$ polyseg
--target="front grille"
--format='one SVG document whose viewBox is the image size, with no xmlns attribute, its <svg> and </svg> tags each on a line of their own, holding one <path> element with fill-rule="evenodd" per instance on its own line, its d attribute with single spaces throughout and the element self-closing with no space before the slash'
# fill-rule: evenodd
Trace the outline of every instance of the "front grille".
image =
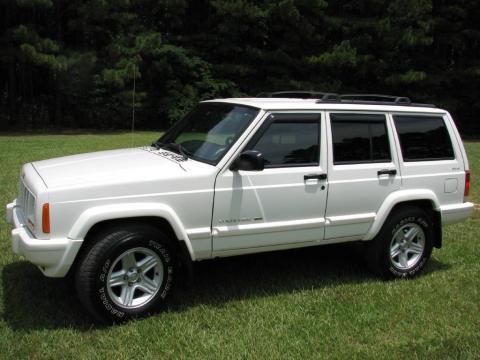
<svg viewBox="0 0 480 360">
<path fill-rule="evenodd" d="M 18 201 L 26 222 L 28 226 L 32 229 L 34 226 L 34 219 L 35 215 L 34 211 L 35 207 L 35 197 L 32 192 L 28 189 L 22 181 L 20 181 L 20 187 Z"/>
</svg>

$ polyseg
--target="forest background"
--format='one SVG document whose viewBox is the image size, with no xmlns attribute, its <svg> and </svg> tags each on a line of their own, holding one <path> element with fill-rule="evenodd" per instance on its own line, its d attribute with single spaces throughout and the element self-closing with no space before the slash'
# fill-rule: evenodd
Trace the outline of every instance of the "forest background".
<svg viewBox="0 0 480 360">
<path fill-rule="evenodd" d="M 79 129 L 127 129 L 131 126 L 133 81 L 135 77 L 136 92 L 135 111 L 137 129 L 165 129 L 180 118 L 200 100 L 221 97 L 253 96 L 259 92 L 285 90 L 313 90 L 343 93 L 384 93 L 411 97 L 415 101 L 432 103 L 451 111 L 463 136 L 480 136 L 480 123 L 477 118 L 480 108 L 480 2 L 473 0 L 345 0 L 266 0 L 262 1 L 228 0 L 0 0 L 0 131 Z"/>
</svg>

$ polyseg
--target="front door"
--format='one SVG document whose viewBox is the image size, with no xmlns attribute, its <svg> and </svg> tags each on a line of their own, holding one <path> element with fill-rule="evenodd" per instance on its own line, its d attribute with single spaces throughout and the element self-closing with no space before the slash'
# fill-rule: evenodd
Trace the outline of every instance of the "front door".
<svg viewBox="0 0 480 360">
<path fill-rule="evenodd" d="M 265 169 L 261 171 L 232 171 L 226 168 L 216 179 L 214 207 L 212 225 L 214 255 L 258 251 L 263 247 L 264 249 L 306 245 L 322 240 L 324 236 L 325 212 L 327 188 L 326 169 L 326 151 L 323 127 L 320 113 L 289 114 L 285 113 L 270 114 L 242 150 L 259 150 L 265 158 Z"/>
</svg>

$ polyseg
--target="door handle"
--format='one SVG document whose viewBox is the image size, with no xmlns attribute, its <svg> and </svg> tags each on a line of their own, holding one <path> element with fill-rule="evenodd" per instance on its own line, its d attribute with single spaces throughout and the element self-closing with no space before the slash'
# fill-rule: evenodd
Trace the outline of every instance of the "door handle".
<svg viewBox="0 0 480 360">
<path fill-rule="evenodd" d="M 397 170 L 395 169 L 381 169 L 383 170 L 379 170 L 377 173 L 378 176 L 383 175 L 395 175 L 397 174 Z"/>
<path fill-rule="evenodd" d="M 304 175 L 304 180 L 315 179 L 322 180 L 326 180 L 327 178 L 327 174 L 307 174 L 309 175 Z"/>
</svg>

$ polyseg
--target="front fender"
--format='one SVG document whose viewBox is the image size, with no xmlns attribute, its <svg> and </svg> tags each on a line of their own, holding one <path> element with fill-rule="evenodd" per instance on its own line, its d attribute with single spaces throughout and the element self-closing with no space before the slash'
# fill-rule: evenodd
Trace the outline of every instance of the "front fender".
<svg viewBox="0 0 480 360">
<path fill-rule="evenodd" d="M 363 240 L 371 240 L 376 236 L 382 227 L 392 210 L 397 204 L 410 201 L 427 200 L 432 202 L 434 210 L 438 210 L 440 206 L 438 199 L 434 192 L 428 189 L 411 189 L 407 190 L 400 190 L 393 192 L 387 196 L 377 213 L 374 221 L 372 225 Z"/>
<path fill-rule="evenodd" d="M 84 239 L 89 230 L 96 224 L 102 221 L 136 217 L 157 217 L 162 218 L 169 222 L 173 229 L 177 238 L 184 241 L 192 259 L 195 260 L 194 252 L 189 238 L 181 221 L 173 209 L 167 205 L 154 203 L 128 203 L 124 204 L 104 205 L 87 209 L 79 217 L 72 227 L 68 235 L 69 239 Z"/>
</svg>

